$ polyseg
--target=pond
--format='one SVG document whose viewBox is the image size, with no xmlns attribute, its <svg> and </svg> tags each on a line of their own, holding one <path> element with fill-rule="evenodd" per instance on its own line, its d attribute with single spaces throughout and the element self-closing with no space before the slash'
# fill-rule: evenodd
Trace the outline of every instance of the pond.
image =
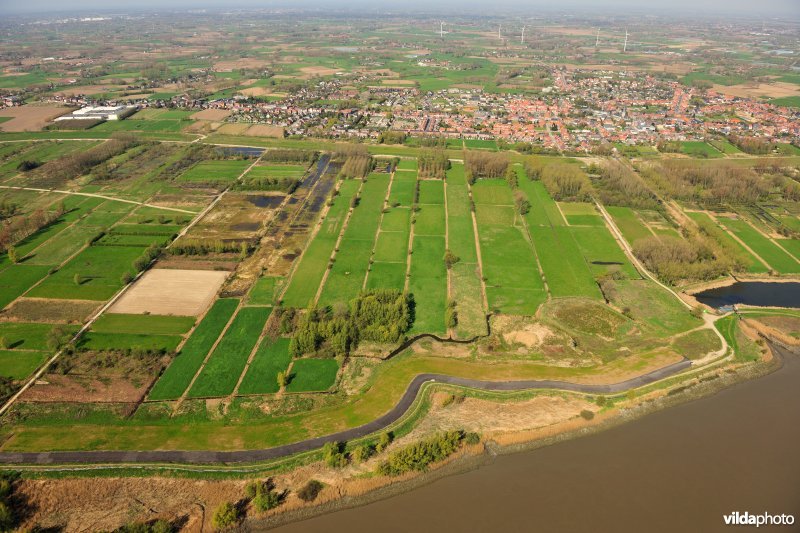
<svg viewBox="0 0 800 533">
<path fill-rule="evenodd" d="M 800 308 L 800 282 L 738 282 L 729 286 L 710 289 L 693 295 L 698 301 L 713 308 L 717 308 L 737 304 L 767 307 L 781 307 Z"/>
</svg>

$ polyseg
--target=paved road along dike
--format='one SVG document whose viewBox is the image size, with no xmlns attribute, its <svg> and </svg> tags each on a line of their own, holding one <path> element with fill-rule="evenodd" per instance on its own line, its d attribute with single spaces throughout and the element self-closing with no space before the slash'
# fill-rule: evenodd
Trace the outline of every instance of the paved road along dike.
<svg viewBox="0 0 800 533">
<path fill-rule="evenodd" d="M 386 414 L 366 424 L 336 433 L 271 448 L 258 450 L 222 451 L 191 451 L 169 450 L 143 451 L 101 451 L 13 452 L 0 452 L 0 464 L 123 464 L 146 463 L 211 464 L 251 463 L 275 459 L 320 448 L 326 443 L 332 441 L 349 441 L 380 431 L 399 419 L 406 413 L 416 398 L 423 384 L 430 382 L 442 383 L 490 391 L 518 391 L 540 389 L 563 390 L 591 394 L 602 394 L 619 393 L 657 381 L 681 372 L 691 366 L 691 361 L 685 360 L 622 382 L 606 385 L 591 385 L 551 380 L 483 381 L 436 374 L 422 374 L 415 377 L 398 403 Z"/>
</svg>

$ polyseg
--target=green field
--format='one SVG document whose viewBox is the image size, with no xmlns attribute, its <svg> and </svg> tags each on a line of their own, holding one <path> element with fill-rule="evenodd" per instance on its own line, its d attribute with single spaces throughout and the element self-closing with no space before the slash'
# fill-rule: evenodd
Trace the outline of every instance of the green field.
<svg viewBox="0 0 800 533">
<path fill-rule="evenodd" d="M 569 228 L 577 243 L 581 252 L 595 277 L 614 269 L 619 269 L 630 279 L 637 279 L 641 277 L 631 263 L 617 242 L 607 228 L 603 227 L 597 227 Z"/>
<path fill-rule="evenodd" d="M 27 291 L 31 286 L 45 277 L 49 270 L 47 266 L 39 266 L 23 264 L 12 265 L 0 273 L 0 306 L 4 307 Z"/>
<path fill-rule="evenodd" d="M 446 191 L 447 203 L 448 244 L 450 251 L 460 259 L 451 269 L 451 297 L 456 302 L 457 318 L 456 334 L 460 338 L 470 338 L 474 336 L 486 334 L 486 324 L 480 275 L 477 260 L 477 253 L 469 197 L 469 189 L 462 164 L 454 164 L 447 172 L 447 187 Z"/>
<path fill-rule="evenodd" d="M 326 216 L 322 226 L 304 253 L 292 277 L 289 286 L 282 298 L 284 306 L 291 307 L 304 308 L 311 304 L 317 292 L 350 206 L 351 199 L 357 192 L 360 182 L 353 180 L 346 180 L 341 183 L 339 192 Z"/>
<path fill-rule="evenodd" d="M 611 216 L 615 224 L 629 244 L 633 245 L 637 240 L 651 237 L 652 234 L 647 227 L 637 216 L 634 210 L 628 207 L 610 206 L 605 208 Z"/>
<path fill-rule="evenodd" d="M 273 340 L 265 338 L 259 347 L 244 377 L 238 392 L 243 395 L 276 393 L 279 389 L 277 379 L 278 372 L 286 371 L 292 359 L 288 349 L 290 339 L 280 338 Z"/>
<path fill-rule="evenodd" d="M 568 217 L 597 217 L 593 205 L 582 203 L 563 203 L 561 211 L 540 183 L 521 178 L 519 187 L 531 203 L 531 208 L 525 216 L 528 231 L 530 235 L 550 293 L 552 297 L 583 296 L 594 298 L 602 298 L 599 289 L 594 279 L 594 271 L 587 262 L 597 259 L 584 259 L 572 230 L 589 230 L 602 238 L 606 231 L 605 227 L 568 227 L 563 224 L 562 211 Z M 553 220 L 562 223 L 553 225 Z"/>
<path fill-rule="evenodd" d="M 189 385 L 206 356 L 235 311 L 239 303 L 238 299 L 219 299 L 212 306 L 168 368 L 164 372 L 151 391 L 148 399 L 155 400 L 163 400 L 179 398 Z"/>
<path fill-rule="evenodd" d="M 360 202 L 353 212 L 346 228 L 332 267 L 329 274 L 319 300 L 320 305 L 328 305 L 338 302 L 347 302 L 356 296 L 362 290 L 375 241 L 383 207 L 389 184 L 389 176 L 384 174 L 372 174 L 362 186 Z"/>
<path fill-rule="evenodd" d="M 47 353 L 36 351 L 0 350 L 0 376 L 10 378 L 14 380 L 22 380 L 29 376 L 47 360 Z"/>
<path fill-rule="evenodd" d="M 290 377 L 290 381 L 286 388 L 287 392 L 322 392 L 330 389 L 335 383 L 339 367 L 337 361 L 333 359 L 300 359 L 293 362 Z"/>
<path fill-rule="evenodd" d="M 174 335 L 161 335 L 126 333 L 103 333 L 90 331 L 81 337 L 77 344 L 78 348 L 95 351 L 122 350 L 138 350 L 174 352 L 182 340 L 182 336 Z"/>
<path fill-rule="evenodd" d="M 403 172 L 397 171 L 394 176 L 389 198 L 389 205 L 395 206 L 411 207 L 414 197 L 414 192 L 416 185 L 416 173 L 408 172 Z"/>
<path fill-rule="evenodd" d="M 692 157 L 703 158 L 718 158 L 723 157 L 723 154 L 717 149 L 707 143 L 700 141 L 683 141 L 681 144 L 681 152 Z"/>
<path fill-rule="evenodd" d="M 253 162 L 245 160 L 215 160 L 213 161 L 203 161 L 191 167 L 180 176 L 180 181 L 197 182 L 221 182 L 230 183 L 236 180 Z"/>
<path fill-rule="evenodd" d="M 266 277 L 259 278 L 250 291 L 248 298 L 248 304 L 253 305 L 272 305 L 274 301 L 276 293 L 276 285 L 281 278 L 268 276 Z"/>
<path fill-rule="evenodd" d="M 91 331 L 101 333 L 116 333 L 162 335 L 182 335 L 188 332 L 195 324 L 195 318 L 186 316 L 174 316 L 135 314 L 123 314 L 105 313 L 92 324 Z"/>
<path fill-rule="evenodd" d="M 233 393 L 235 388 L 249 357 L 259 338 L 270 313 L 270 309 L 259 307 L 252 307 L 240 309 L 203 368 L 200 373 L 197 380 L 189 392 L 189 398 L 226 396 Z"/>
<path fill-rule="evenodd" d="M 445 324 L 445 313 L 447 302 L 447 271 L 444 263 L 445 247 L 445 236 L 420 236 L 414 235 L 409 285 L 409 292 L 413 295 L 415 303 L 415 318 L 411 333 L 444 333 L 446 329 Z"/>
<path fill-rule="evenodd" d="M 0 325 L 0 336 L 3 342 L 3 349 L 20 350 L 50 351 L 47 342 L 48 334 L 52 331 L 55 326 L 51 324 L 37 323 L 3 322 Z M 71 334 L 77 332 L 78 328 L 73 326 L 60 326 L 67 332 Z"/>
<path fill-rule="evenodd" d="M 144 253 L 145 247 L 113 246 L 113 253 L 109 253 L 109 247 L 91 246 L 82 251 L 59 270 L 51 275 L 29 293 L 30 296 L 48 298 L 97 300 L 108 300 L 123 286 L 122 274 L 135 274 L 132 263 Z"/>
<path fill-rule="evenodd" d="M 733 250 L 736 255 L 746 266 L 748 272 L 755 273 L 766 273 L 768 270 L 766 266 L 752 254 L 726 231 L 718 226 L 706 213 L 698 212 L 689 212 L 686 214 L 696 222 L 715 239 L 725 244 L 731 250 Z"/>
<path fill-rule="evenodd" d="M 774 269 L 781 274 L 800 273 L 800 263 L 787 253 L 742 219 L 719 218 L 720 222 L 737 236 Z"/>
</svg>

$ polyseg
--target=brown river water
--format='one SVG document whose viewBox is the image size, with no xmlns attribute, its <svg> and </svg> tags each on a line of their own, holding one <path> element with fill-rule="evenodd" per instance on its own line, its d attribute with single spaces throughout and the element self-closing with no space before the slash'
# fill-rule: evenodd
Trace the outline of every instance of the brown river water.
<svg viewBox="0 0 800 533">
<path fill-rule="evenodd" d="M 764 377 L 739 384 L 711 396 L 670 408 L 597 434 L 530 451 L 497 457 L 492 463 L 470 472 L 445 478 L 396 497 L 290 524 L 277 530 L 283 532 L 389 532 L 510 531 L 620 533 L 756 531 L 754 526 L 725 526 L 722 516 L 733 512 L 794 514 L 795 525 L 760 527 L 758 531 L 800 531 L 800 355 L 785 354 L 783 368 Z"/>
</svg>

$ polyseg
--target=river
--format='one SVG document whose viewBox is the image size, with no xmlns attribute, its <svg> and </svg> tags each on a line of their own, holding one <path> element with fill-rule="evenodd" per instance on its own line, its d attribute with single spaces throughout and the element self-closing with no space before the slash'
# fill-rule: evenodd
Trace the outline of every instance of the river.
<svg viewBox="0 0 800 533">
<path fill-rule="evenodd" d="M 800 520 L 800 355 L 785 354 L 783 368 L 767 376 L 736 385 L 709 397 L 669 408 L 597 434 L 522 453 L 497 457 L 491 464 L 464 474 L 449 477 L 396 497 L 284 526 L 280 532 L 337 531 L 355 532 L 525 531 L 556 532 L 698 532 L 731 531 L 723 522 L 723 515 L 736 511 L 753 513 L 792 514 Z M 800 525 L 763 527 L 759 530 L 799 531 Z M 733 530 L 751 530 L 740 525 Z"/>
</svg>

